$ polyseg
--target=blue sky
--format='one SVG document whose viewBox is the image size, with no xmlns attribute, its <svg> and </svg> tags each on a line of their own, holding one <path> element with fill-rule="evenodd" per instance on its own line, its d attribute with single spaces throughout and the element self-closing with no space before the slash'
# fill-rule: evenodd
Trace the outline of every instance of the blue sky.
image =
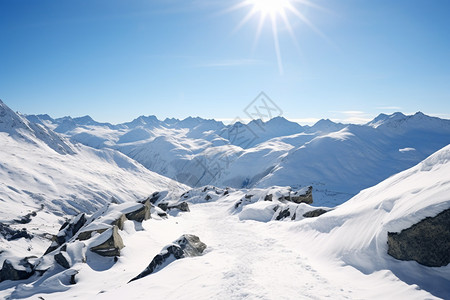
<svg viewBox="0 0 450 300">
<path fill-rule="evenodd" d="M 244 109 L 262 90 L 281 108 L 286 118 L 306 123 L 323 117 L 343 121 L 362 122 L 382 112 L 389 113 L 396 111 L 411 113 L 418 111 L 450 119 L 450 1 L 446 0 L 345 0 L 335 1 L 329 0 L 309 1 L 321 8 L 298 3 L 294 5 L 322 34 L 309 27 L 292 13 L 287 12 L 297 44 L 278 17 L 278 33 L 283 72 L 278 64 L 270 21 L 264 24 L 259 41 L 254 44 L 259 20 L 258 13 L 237 30 L 238 26 L 252 6 L 230 11 L 226 10 L 240 1 L 194 0 L 84 1 L 62 1 L 0 0 L 0 98 L 13 109 L 27 114 L 47 113 L 54 117 L 90 115 L 96 120 L 117 123 L 130 120 L 140 115 L 155 115 L 160 118 L 196 116 L 226 120 L 245 116 Z"/>
</svg>

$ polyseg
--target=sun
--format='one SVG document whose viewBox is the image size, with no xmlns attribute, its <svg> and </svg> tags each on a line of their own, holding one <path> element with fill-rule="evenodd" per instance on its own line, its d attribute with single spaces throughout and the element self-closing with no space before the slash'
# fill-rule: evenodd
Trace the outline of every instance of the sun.
<svg viewBox="0 0 450 300">
<path fill-rule="evenodd" d="M 264 15 L 269 15 L 273 16 L 279 14 L 283 14 L 285 10 L 286 9 L 291 5 L 290 0 L 247 0 L 248 5 L 252 5 L 254 10 Z"/>
<path fill-rule="evenodd" d="M 279 29 L 280 23 L 286 28 L 295 44 L 298 48 L 298 42 L 294 33 L 293 27 L 291 25 L 290 18 L 294 18 L 298 19 L 311 28 L 317 33 L 323 37 L 325 36 L 306 18 L 302 12 L 302 6 L 308 6 L 321 9 L 322 8 L 312 3 L 308 0 L 240 0 L 239 3 L 231 7 L 228 11 L 230 11 L 245 8 L 249 9 L 249 11 L 237 26 L 236 31 L 256 16 L 259 16 L 259 23 L 257 29 L 255 40 L 255 45 L 257 43 L 265 23 L 270 21 L 278 65 L 280 74 L 283 74 L 283 67 L 279 41 Z"/>
</svg>

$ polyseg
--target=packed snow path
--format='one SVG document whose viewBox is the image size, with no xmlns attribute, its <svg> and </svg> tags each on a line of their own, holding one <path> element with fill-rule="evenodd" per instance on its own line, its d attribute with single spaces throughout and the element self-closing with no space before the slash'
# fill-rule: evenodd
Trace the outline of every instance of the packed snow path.
<svg viewBox="0 0 450 300">
<path fill-rule="evenodd" d="M 291 229 L 296 222 L 272 222 L 240 221 L 237 215 L 230 215 L 230 210 L 236 199 L 224 201 L 191 205 L 191 211 L 165 221 L 151 220 L 144 223 L 145 230 L 132 236 L 124 243 L 132 245 L 141 245 L 139 250 L 123 248 L 126 262 L 117 266 L 133 276 L 137 274 L 148 264 L 154 254 L 158 253 L 163 245 L 152 245 L 153 252 L 147 251 L 144 239 L 154 241 L 172 241 L 182 234 L 189 233 L 199 236 L 208 246 L 204 256 L 176 261 L 158 272 L 129 284 L 124 284 L 131 276 L 126 276 L 120 285 L 102 293 L 100 299 L 123 298 L 131 295 L 135 298 L 146 299 L 150 293 L 156 299 L 363 299 L 385 298 L 433 299 L 433 296 L 413 285 L 408 285 L 398 279 L 390 271 L 381 271 L 370 275 L 366 275 L 351 267 L 342 265 L 340 261 L 323 260 L 312 257 L 304 237 Z M 130 266 L 134 266 L 135 272 L 130 272 Z M 147 261 L 142 261 L 142 257 L 147 257 Z"/>
</svg>

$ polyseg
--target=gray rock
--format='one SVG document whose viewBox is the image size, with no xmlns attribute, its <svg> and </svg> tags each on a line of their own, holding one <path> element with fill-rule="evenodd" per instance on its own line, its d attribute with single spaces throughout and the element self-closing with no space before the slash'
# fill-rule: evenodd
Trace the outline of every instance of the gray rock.
<svg viewBox="0 0 450 300">
<path fill-rule="evenodd" d="M 58 248 L 74 236 L 81 228 L 85 224 L 87 220 L 84 213 L 75 217 L 71 220 L 64 223 L 60 229 L 57 235 L 53 237 L 52 242 L 50 246 L 43 255 L 50 253 Z"/>
<path fill-rule="evenodd" d="M 120 256 L 120 251 L 124 246 L 123 241 L 121 237 L 118 232 L 118 226 L 113 226 L 112 228 L 102 233 L 98 238 L 102 238 L 108 235 L 107 239 L 103 242 L 90 248 L 90 250 L 102 256 Z"/>
<path fill-rule="evenodd" d="M 197 256 L 201 255 L 207 246 L 195 235 L 185 234 L 175 241 L 172 245 L 165 247 L 161 253 L 155 256 L 151 262 L 144 271 L 129 281 L 130 282 L 142 278 L 151 274 L 168 264 L 175 260 L 181 259 L 181 258 Z"/>
<path fill-rule="evenodd" d="M 189 206 L 187 202 L 182 202 L 175 205 L 171 205 L 168 203 L 165 202 L 163 203 L 158 204 L 158 207 L 165 211 L 171 210 L 173 209 L 177 209 L 184 212 L 190 212 Z"/>
<path fill-rule="evenodd" d="M 290 192 L 288 196 L 283 197 L 284 200 L 293 202 L 298 204 L 301 203 L 311 204 L 313 203 L 312 190 L 312 186 L 309 186 L 307 191 L 305 193 L 301 194 L 300 194 L 297 192 L 291 193 Z"/>
<path fill-rule="evenodd" d="M 158 192 L 154 192 L 151 197 L 150 197 L 145 200 L 149 200 L 150 202 L 150 203 L 154 204 L 158 201 L 160 197 L 160 193 Z"/>
<path fill-rule="evenodd" d="M 119 218 L 109 224 L 111 225 L 116 226 L 120 229 L 118 230 L 123 230 L 124 226 L 124 224 L 127 219 L 125 215 L 126 214 L 122 214 Z"/>
<path fill-rule="evenodd" d="M 100 234 L 106 231 L 109 228 L 101 228 L 103 229 L 90 230 L 84 231 L 79 233 L 76 239 L 80 240 L 81 241 L 87 240 L 91 238 L 94 233 L 100 233 Z"/>
<path fill-rule="evenodd" d="M 0 236 L 3 236 L 6 240 L 10 241 L 12 240 L 16 240 L 20 238 L 32 239 L 33 235 L 28 233 L 26 229 L 23 229 L 19 230 L 11 228 L 8 224 L 5 224 L 0 222 Z"/>
<path fill-rule="evenodd" d="M 413 260 L 423 265 L 431 267 L 439 267 L 448 265 L 450 262 L 450 208 L 433 217 L 428 217 L 408 228 L 403 230 L 399 233 L 388 232 L 388 254 L 397 259 L 408 261 Z"/>
<path fill-rule="evenodd" d="M 287 208 L 281 211 L 280 212 L 276 217 L 276 220 L 281 220 L 289 217 L 290 216 L 290 212 L 289 208 Z"/>
<path fill-rule="evenodd" d="M 321 209 L 317 209 L 310 211 L 303 214 L 303 217 L 308 218 L 318 217 L 319 216 L 328 212 L 327 210 Z"/>
<path fill-rule="evenodd" d="M 61 251 L 54 255 L 54 257 L 55 261 L 60 265 L 65 268 L 68 269 L 71 267 L 70 264 L 64 254 L 64 253 L 66 253 Z"/>
<path fill-rule="evenodd" d="M 202 242 L 200 240 L 197 236 L 189 234 L 185 234 L 179 238 L 176 242 L 181 248 L 183 250 L 185 257 L 193 257 L 202 255 L 203 251 L 205 250 L 207 246 Z"/>
<path fill-rule="evenodd" d="M 143 222 L 141 221 L 147 220 L 151 218 L 150 209 L 150 205 L 146 203 L 150 203 L 149 201 L 144 204 L 138 209 L 132 212 L 125 214 L 125 217 L 129 220 L 133 220 L 139 222 Z"/>
<path fill-rule="evenodd" d="M 14 266 L 7 258 L 3 263 L 3 265 L 1 270 L 0 271 L 0 282 L 7 280 L 20 280 L 27 279 L 33 275 L 34 273 L 34 269 L 32 264 L 28 262 L 28 258 L 24 258 L 19 262 L 19 266 Z"/>
<path fill-rule="evenodd" d="M 273 194 L 267 194 L 264 199 L 264 201 L 272 201 L 273 199 Z"/>
</svg>

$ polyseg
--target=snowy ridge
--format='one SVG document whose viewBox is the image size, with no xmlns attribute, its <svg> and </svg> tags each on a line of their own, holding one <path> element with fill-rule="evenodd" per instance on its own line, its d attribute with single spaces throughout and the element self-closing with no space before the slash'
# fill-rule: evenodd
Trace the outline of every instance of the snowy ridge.
<svg viewBox="0 0 450 300">
<path fill-rule="evenodd" d="M 317 205 L 333 206 L 342 203 L 358 193 L 362 189 L 369 187 L 396 173 L 413 166 L 434 152 L 450 143 L 450 121 L 427 116 L 421 113 L 410 116 L 397 113 L 390 115 L 382 114 L 366 125 L 352 125 L 336 123 L 329 120 L 321 120 L 313 126 L 302 126 L 279 117 L 266 122 L 254 120 L 246 124 L 238 122 L 226 126 L 221 122 L 196 118 L 158 120 L 155 116 L 142 116 L 128 123 L 113 125 L 99 124 L 85 116 L 73 126 L 67 128 L 64 134 L 73 141 L 97 148 L 110 148 L 118 150 L 153 171 L 193 187 L 211 184 L 220 187 L 244 188 L 278 186 L 313 186 Z M 48 126 L 60 126 L 61 119 L 55 119 Z M 34 120 L 39 116 L 27 116 Z"/>
</svg>

